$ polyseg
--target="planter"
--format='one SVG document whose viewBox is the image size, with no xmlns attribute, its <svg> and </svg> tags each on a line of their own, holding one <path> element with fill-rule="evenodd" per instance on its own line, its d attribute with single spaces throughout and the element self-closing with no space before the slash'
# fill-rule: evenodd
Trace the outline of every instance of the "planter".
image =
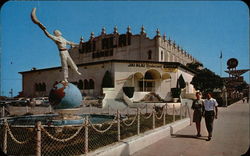
<svg viewBox="0 0 250 156">
<path fill-rule="evenodd" d="M 173 102 L 176 103 L 179 99 L 180 98 L 173 98 Z"/>
<path fill-rule="evenodd" d="M 172 98 L 178 98 L 179 99 L 181 93 L 181 89 L 179 88 L 171 88 L 171 92 Z"/>
<path fill-rule="evenodd" d="M 134 87 L 123 87 L 123 92 L 130 98 L 132 98 L 134 93 L 134 89 L 135 91 Z"/>
</svg>

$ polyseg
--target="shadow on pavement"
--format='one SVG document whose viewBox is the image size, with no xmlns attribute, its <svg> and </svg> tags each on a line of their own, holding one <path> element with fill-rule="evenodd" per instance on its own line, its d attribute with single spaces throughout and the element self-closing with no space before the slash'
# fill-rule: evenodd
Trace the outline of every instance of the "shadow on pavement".
<svg viewBox="0 0 250 156">
<path fill-rule="evenodd" d="M 172 134 L 171 137 L 174 138 L 189 138 L 193 139 L 206 140 L 207 138 L 207 136 L 204 136 L 198 137 L 195 135 L 191 135 L 177 134 Z M 205 137 L 205 138 L 204 139 L 204 137 Z"/>
</svg>

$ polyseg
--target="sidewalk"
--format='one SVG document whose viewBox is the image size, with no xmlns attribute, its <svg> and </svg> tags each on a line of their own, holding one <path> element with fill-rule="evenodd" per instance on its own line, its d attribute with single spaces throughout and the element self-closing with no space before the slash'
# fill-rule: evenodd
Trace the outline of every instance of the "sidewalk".
<svg viewBox="0 0 250 156">
<path fill-rule="evenodd" d="M 206 141 L 207 135 L 204 118 L 202 120 L 202 124 L 201 131 L 202 137 L 198 138 L 195 137 L 196 133 L 195 123 L 185 128 L 179 131 L 172 136 L 166 137 L 156 143 L 141 150 L 131 156 L 201 156 L 239 156 L 245 153 L 248 149 L 250 144 L 249 139 L 250 138 L 249 131 L 249 104 L 248 104 L 241 101 L 227 107 L 223 107 L 219 108 L 218 119 L 214 121 L 214 126 L 213 137 L 211 141 Z"/>
</svg>

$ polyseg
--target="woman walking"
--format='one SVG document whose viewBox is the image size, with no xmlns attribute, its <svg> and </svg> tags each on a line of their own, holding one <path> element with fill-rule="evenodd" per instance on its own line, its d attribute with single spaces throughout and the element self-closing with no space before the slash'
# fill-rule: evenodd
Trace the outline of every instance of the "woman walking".
<svg viewBox="0 0 250 156">
<path fill-rule="evenodd" d="M 204 110 L 204 104 L 202 99 L 201 98 L 201 92 L 197 92 L 196 95 L 196 99 L 193 101 L 191 109 L 192 108 L 194 110 L 193 117 L 193 122 L 197 123 L 196 124 L 197 133 L 197 137 L 201 137 L 200 130 L 201 125 L 201 121 Z"/>
</svg>

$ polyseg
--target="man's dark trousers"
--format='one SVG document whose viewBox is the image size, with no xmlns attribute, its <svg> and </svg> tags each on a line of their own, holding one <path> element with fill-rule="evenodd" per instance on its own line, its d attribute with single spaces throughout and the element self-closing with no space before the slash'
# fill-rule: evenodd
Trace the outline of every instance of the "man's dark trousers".
<svg viewBox="0 0 250 156">
<path fill-rule="evenodd" d="M 205 120 L 206 126 L 208 133 L 208 137 L 212 137 L 213 125 L 214 118 L 215 114 L 214 111 L 205 111 Z"/>
</svg>

